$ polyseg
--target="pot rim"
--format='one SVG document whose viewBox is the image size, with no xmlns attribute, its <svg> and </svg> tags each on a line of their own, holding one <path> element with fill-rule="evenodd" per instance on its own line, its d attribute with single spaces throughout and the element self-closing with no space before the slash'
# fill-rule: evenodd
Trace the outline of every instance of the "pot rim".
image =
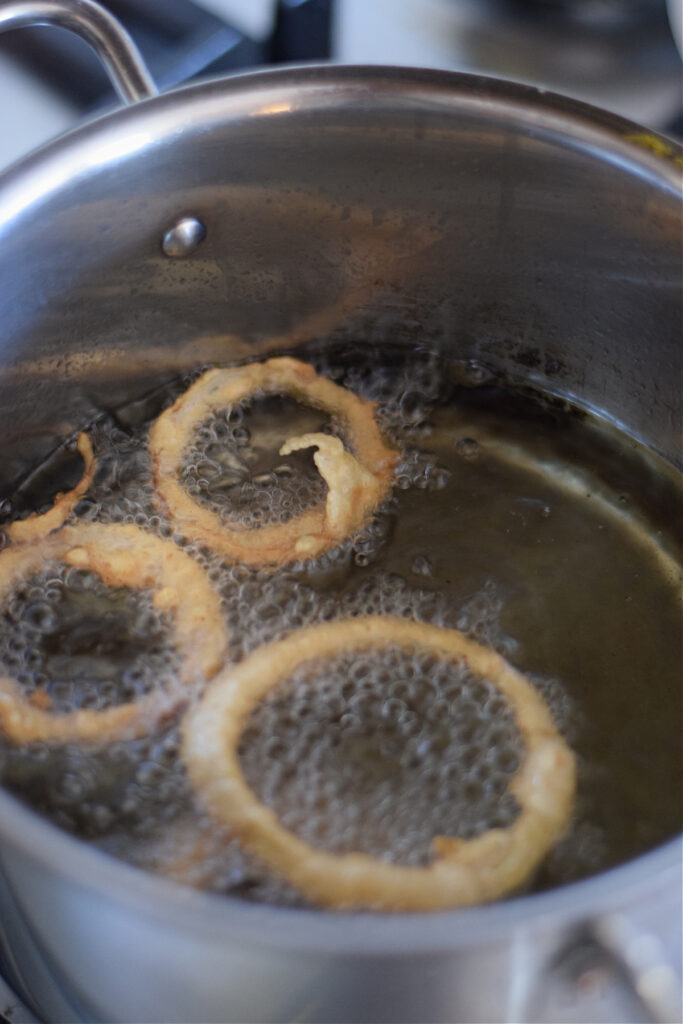
<svg viewBox="0 0 683 1024">
<path fill-rule="evenodd" d="M 411 68 L 310 66 L 217 78 L 184 87 L 104 115 L 47 144 L 0 175 L 0 231 L 59 189 L 112 161 L 131 156 L 150 145 L 179 132 L 196 130 L 198 106 L 204 130 L 232 118 L 281 116 L 292 110 L 321 110 L 352 105 L 379 110 L 396 101 L 415 103 L 416 108 L 449 109 L 515 122 L 522 132 L 586 150 L 626 172 L 648 178 L 654 186 L 680 197 L 678 164 L 683 150 L 673 142 L 616 115 L 543 90 L 483 76 Z M 176 928 L 215 934 L 217 939 L 336 952 L 427 952 L 487 941 L 520 926 L 546 918 L 572 923 L 680 883 L 681 843 L 679 838 L 609 871 L 558 889 L 485 906 L 426 914 L 339 913 L 265 906 L 185 888 L 134 868 L 72 837 L 0 790 L 0 840 L 44 869 Z"/>
<path fill-rule="evenodd" d="M 255 903 L 185 887 L 132 866 L 59 829 L 8 794 L 0 791 L 0 818 L 4 835 L 9 835 L 14 851 L 28 855 L 38 866 L 79 887 L 94 890 L 106 899 L 176 930 L 181 919 L 183 929 L 223 941 L 264 946 L 311 949 L 327 953 L 434 953 L 501 939 L 519 925 L 541 924 L 543 920 L 568 926 L 617 910 L 668 887 L 673 899 L 680 881 L 683 852 L 683 838 L 677 837 L 631 861 L 591 877 L 553 890 L 475 907 L 427 913 L 346 912 L 280 907 Z M 0 845 L 0 871 L 4 859 Z"/>
<path fill-rule="evenodd" d="M 354 65 L 309 64 L 208 78 L 98 115 L 33 151 L 0 173 L 0 234 L 16 217 L 67 184 L 72 184 L 96 170 L 134 155 L 162 139 L 197 130 L 197 106 L 204 131 L 226 120 L 278 117 L 294 111 L 358 107 L 380 110 L 395 100 L 437 110 L 450 106 L 454 112 L 483 114 L 495 121 L 512 121 L 526 133 L 585 150 L 627 172 L 634 173 L 681 200 L 680 180 L 683 163 L 683 146 L 657 132 L 592 105 L 532 86 L 487 76 L 421 68 Z"/>
</svg>

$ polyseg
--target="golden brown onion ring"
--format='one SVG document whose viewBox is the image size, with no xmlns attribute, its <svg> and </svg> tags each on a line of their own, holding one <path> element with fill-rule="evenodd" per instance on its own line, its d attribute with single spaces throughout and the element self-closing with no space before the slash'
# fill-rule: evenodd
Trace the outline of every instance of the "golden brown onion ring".
<svg viewBox="0 0 683 1024">
<path fill-rule="evenodd" d="M 320 625 L 296 631 L 284 640 L 260 647 L 241 664 L 218 675 L 183 723 L 183 755 L 191 780 L 212 816 L 229 827 L 253 853 L 315 903 L 332 907 L 422 911 L 468 905 L 495 899 L 515 889 L 529 876 L 568 825 L 572 813 L 575 787 L 575 758 L 557 731 L 548 708 L 535 688 L 498 654 L 469 640 L 459 632 L 402 619 L 377 616 Z M 425 868 L 393 865 L 359 853 L 334 855 L 309 846 L 284 827 L 273 812 L 249 789 L 240 767 L 237 748 L 251 712 L 269 691 L 291 676 L 302 663 L 351 651 L 381 648 L 391 645 L 411 650 L 423 649 L 441 658 L 466 664 L 472 672 L 489 680 L 504 696 L 512 712 L 525 750 L 508 787 L 520 806 L 519 815 L 508 829 L 492 829 L 469 841 L 443 836 L 434 838 L 435 859 Z"/>
<path fill-rule="evenodd" d="M 82 741 L 99 744 L 144 735 L 164 716 L 169 714 L 217 671 L 223 661 L 228 641 L 218 598 L 201 567 L 173 543 L 154 536 L 132 525 L 82 523 L 62 530 L 31 546 L 10 547 L 0 553 L 0 603 L 18 582 L 53 561 L 95 572 L 108 586 L 155 590 L 153 601 L 156 607 L 171 614 L 176 647 L 180 662 L 177 687 L 153 690 L 138 700 L 101 710 L 81 709 L 61 714 L 51 713 L 41 700 L 24 699 L 17 683 L 9 677 L 0 677 L 0 728 L 13 743 Z"/>
<path fill-rule="evenodd" d="M 237 561 L 254 566 L 281 564 L 303 557 L 310 558 L 336 545 L 365 522 L 389 489 L 397 454 L 384 443 L 375 418 L 373 405 L 317 374 L 311 365 L 284 357 L 240 367 L 209 370 L 151 425 L 149 444 L 157 492 L 178 531 Z M 285 523 L 250 529 L 227 526 L 216 513 L 198 503 L 180 484 L 179 473 L 182 458 L 194 430 L 214 412 L 242 401 L 256 392 L 289 395 L 307 405 L 329 412 L 342 425 L 355 455 L 350 454 L 325 435 L 306 435 L 289 441 L 281 451 L 292 451 L 300 447 L 318 446 L 316 461 L 331 489 L 327 500 Z M 340 488 L 350 489 L 343 499 Z"/>
<path fill-rule="evenodd" d="M 62 526 L 71 512 L 91 485 L 97 466 L 89 436 L 85 433 L 79 433 L 77 441 L 77 450 L 81 455 L 85 465 L 83 475 L 77 485 L 68 492 L 58 493 L 51 508 L 45 513 L 31 515 L 8 525 L 5 529 L 8 538 L 14 543 L 23 543 L 43 537 Z"/>
</svg>

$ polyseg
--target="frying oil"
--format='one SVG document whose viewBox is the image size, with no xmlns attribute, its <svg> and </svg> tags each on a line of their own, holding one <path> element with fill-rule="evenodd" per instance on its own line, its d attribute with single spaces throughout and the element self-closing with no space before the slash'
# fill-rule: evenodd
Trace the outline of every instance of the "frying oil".
<svg viewBox="0 0 683 1024">
<path fill-rule="evenodd" d="M 361 532 L 312 562 L 298 562 L 274 571 L 227 564 L 189 538 L 179 538 L 155 501 L 146 442 L 149 423 L 199 376 L 199 370 L 91 425 L 98 466 L 94 484 L 75 512 L 83 520 L 132 523 L 174 540 L 205 568 L 221 597 L 235 663 L 259 646 L 306 625 L 366 614 L 398 615 L 461 630 L 504 655 L 538 687 L 579 761 L 579 786 L 574 823 L 529 884 L 534 890 L 556 886 L 624 861 L 676 834 L 681 824 L 679 551 L 680 483 L 666 466 L 628 437 L 560 402 L 503 388 L 479 368 L 450 362 L 432 352 L 359 348 L 355 350 L 296 353 L 340 385 L 376 403 L 379 422 L 400 453 L 392 492 Z M 289 828 L 313 845 L 337 852 L 360 850 L 396 863 L 427 864 L 434 835 L 470 836 L 511 823 L 520 810 L 506 788 L 523 752 L 513 718 L 492 685 L 435 659 L 388 649 L 377 655 L 351 653 L 303 668 L 254 710 L 240 744 L 241 765 L 251 786 Z M 100 749 L 79 745 L 14 747 L 0 738 L 0 777 L 6 786 L 63 827 L 142 867 L 188 883 L 243 897 L 298 905 L 303 901 L 208 819 L 188 781 L 180 756 L 179 715 L 139 740 L 114 742 Z M 93 575 L 49 563 L 12 593 L 0 620 L 0 662 L 29 696 L 45 689 L 55 713 L 75 707 L 104 707 L 136 698 L 176 669 L 172 624 L 152 610 L 151 595 L 107 587 Z M 307 450 L 285 459 L 277 453 L 285 439 L 305 432 L 340 432 L 328 416 L 283 396 L 257 396 L 206 419 L 185 451 L 180 473 L 184 487 L 231 526 L 283 522 L 324 498 L 326 489 Z M 8 519 L 39 509 L 78 478 L 78 460 L 64 450 L 32 476 L 4 506 Z"/>
</svg>

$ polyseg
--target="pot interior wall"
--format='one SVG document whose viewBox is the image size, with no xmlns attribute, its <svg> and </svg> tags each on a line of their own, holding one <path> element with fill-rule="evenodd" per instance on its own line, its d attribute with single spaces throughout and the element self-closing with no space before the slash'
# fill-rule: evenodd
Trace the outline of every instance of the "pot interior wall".
<svg viewBox="0 0 683 1024">
<path fill-rule="evenodd" d="M 26 471 L 66 436 L 98 414 L 196 364 L 257 357 L 313 339 L 399 341 L 439 347 L 457 360 L 473 360 L 600 410 L 675 462 L 680 370 L 679 202 L 664 161 L 623 140 L 630 127 L 626 122 L 588 120 L 584 108 L 542 103 L 533 91 L 423 73 L 393 78 L 381 72 L 318 72 L 258 76 L 186 90 L 97 123 L 14 170 L 0 187 L 0 432 L 4 445 L 0 492 L 9 492 Z M 208 228 L 205 242 L 185 260 L 164 257 L 160 245 L 165 229 L 185 213 L 199 216 Z"/>
</svg>

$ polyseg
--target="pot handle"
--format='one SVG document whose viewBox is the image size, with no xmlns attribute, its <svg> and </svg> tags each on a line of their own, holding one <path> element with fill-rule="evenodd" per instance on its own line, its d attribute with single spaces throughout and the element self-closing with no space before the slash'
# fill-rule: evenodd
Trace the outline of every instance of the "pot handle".
<svg viewBox="0 0 683 1024">
<path fill-rule="evenodd" d="M 111 81 L 123 102 L 129 104 L 156 95 L 158 91 L 133 40 L 124 28 L 108 11 L 93 0 L 11 0 L 0 4 L 0 32 L 35 25 L 50 25 L 65 28 L 83 38 L 95 51 L 105 65 Z"/>
<path fill-rule="evenodd" d="M 574 1020 L 638 1022 L 642 1024 L 675 1024 L 682 1020 L 681 980 L 676 968 L 671 966 L 662 941 L 653 933 L 634 923 L 627 914 L 615 912 L 602 916 L 573 934 L 554 954 L 528 995 L 524 1020 L 559 1024 Z"/>
</svg>

